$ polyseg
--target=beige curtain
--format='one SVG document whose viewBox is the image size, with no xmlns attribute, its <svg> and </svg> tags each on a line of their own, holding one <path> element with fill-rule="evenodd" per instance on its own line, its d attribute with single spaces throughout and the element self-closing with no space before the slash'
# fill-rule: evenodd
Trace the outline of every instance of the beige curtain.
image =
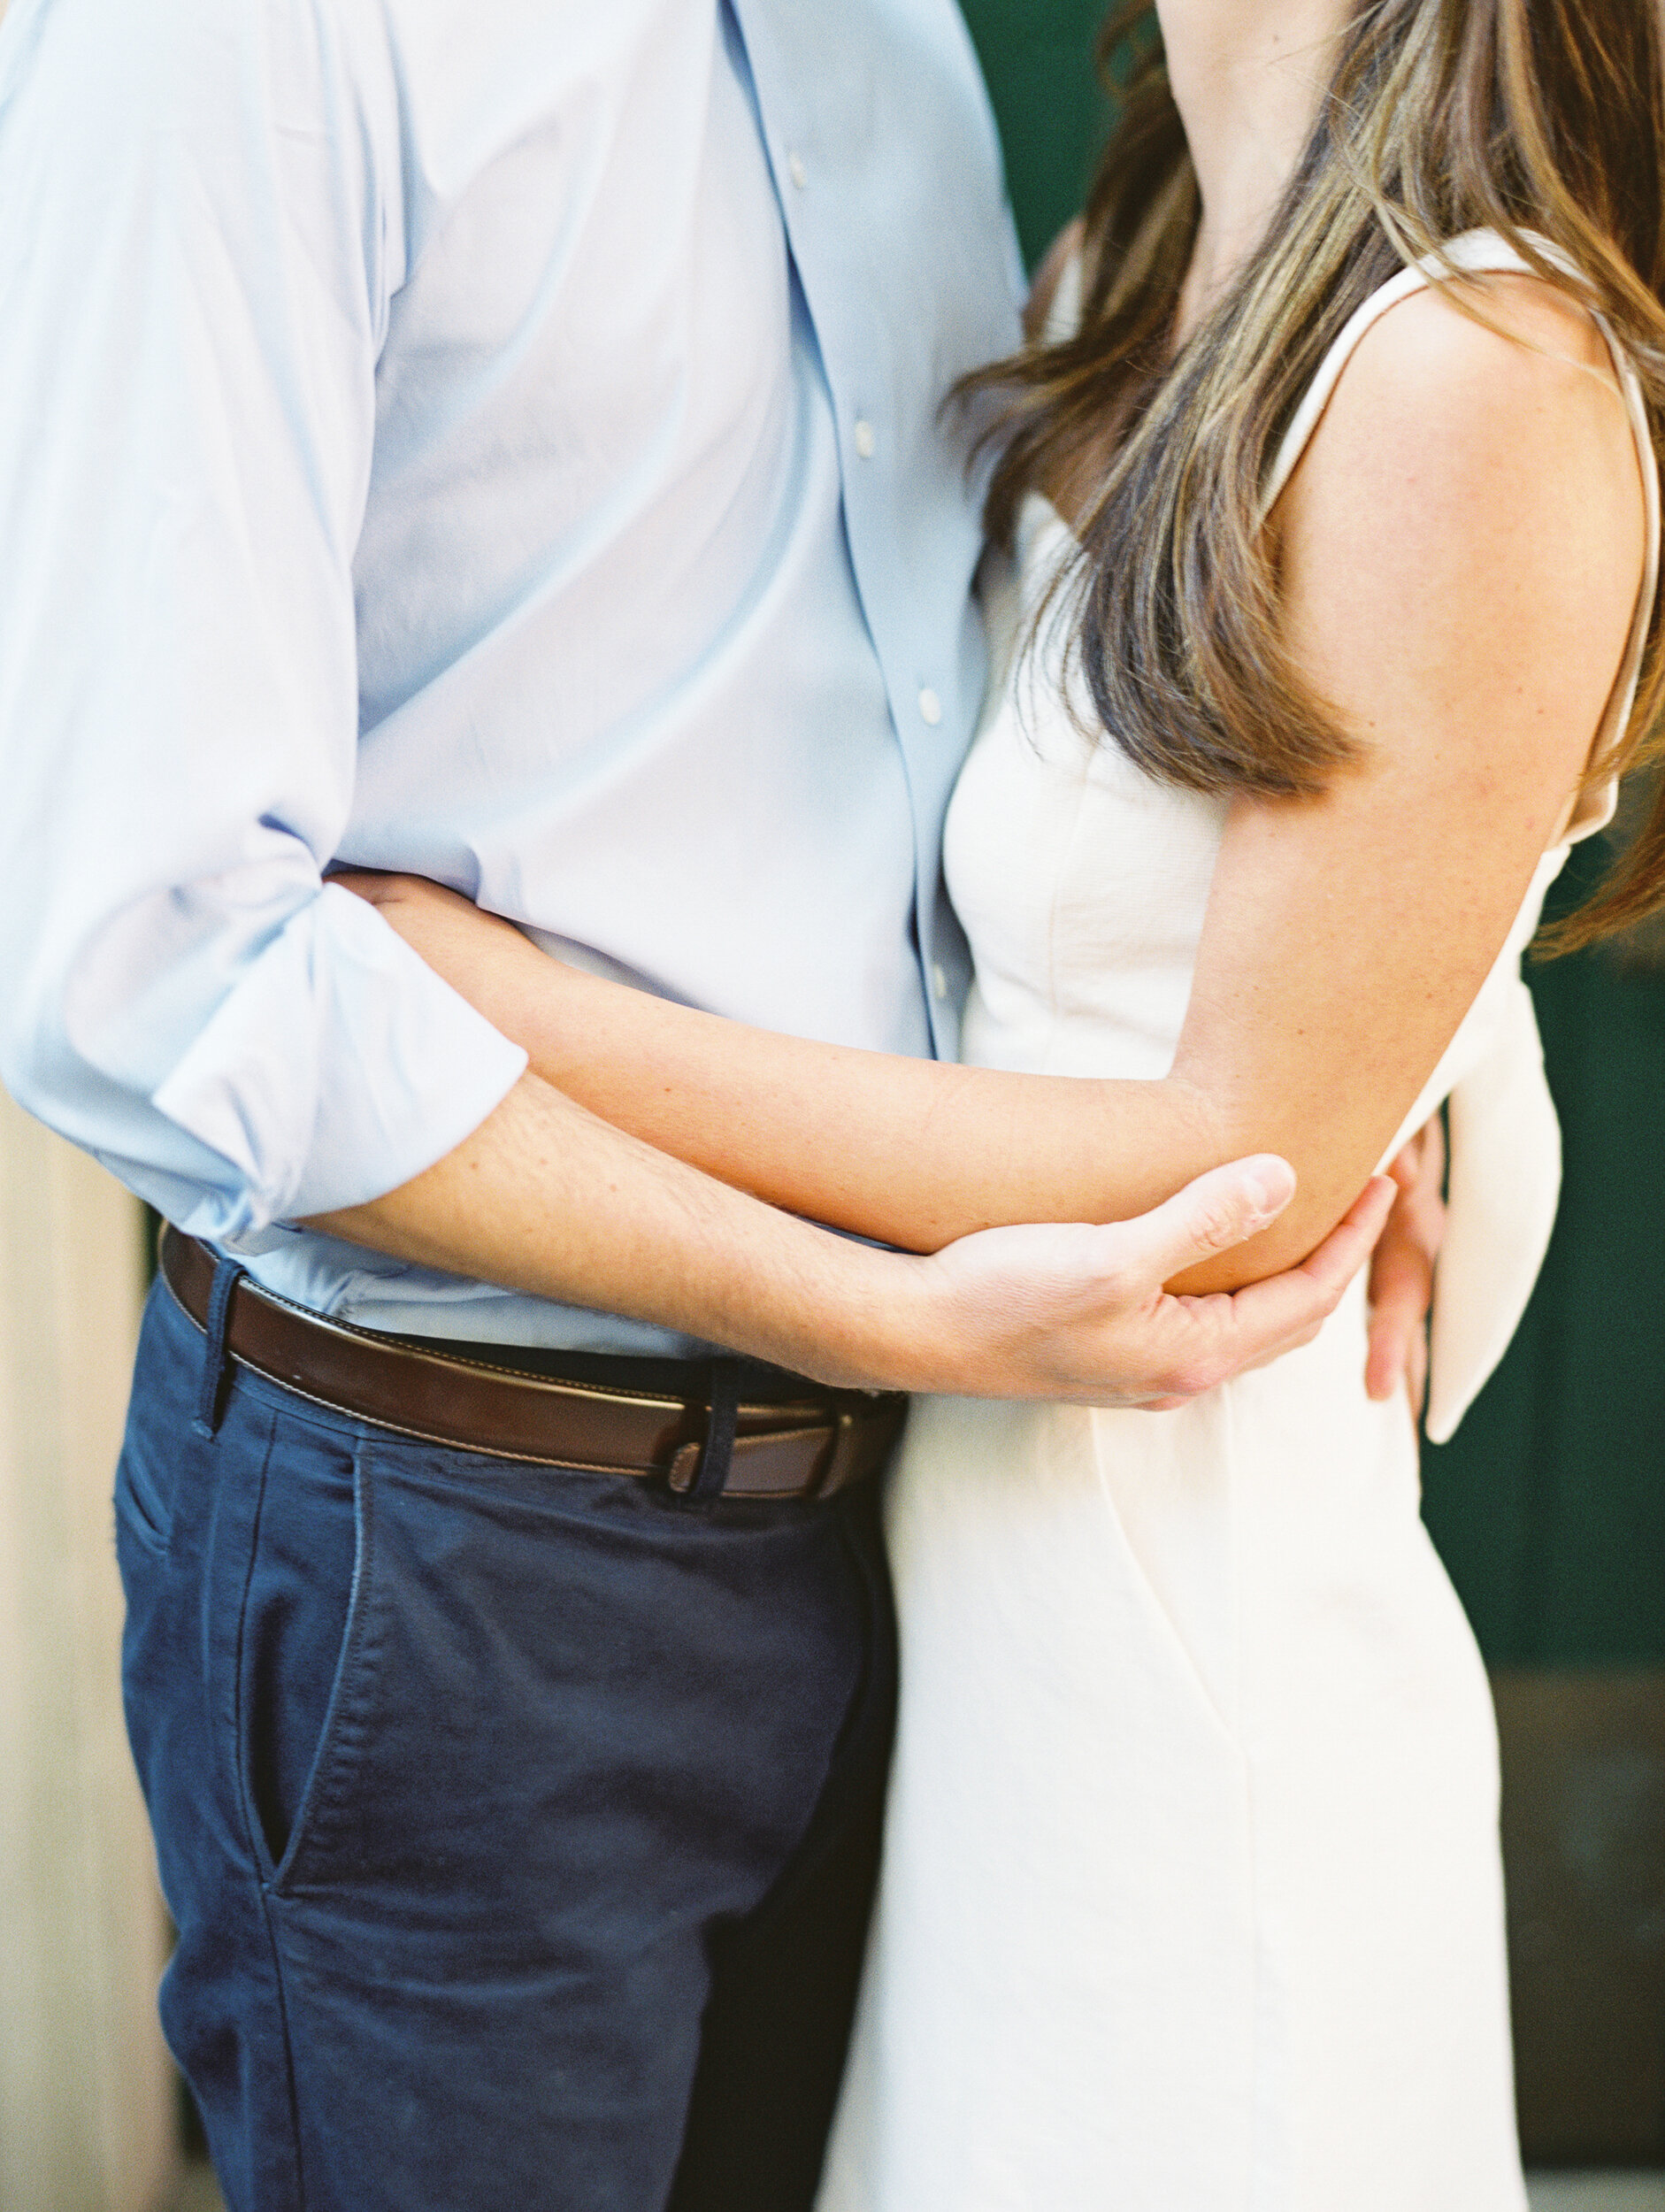
<svg viewBox="0 0 1665 2212">
<path fill-rule="evenodd" d="M 142 1283 L 141 1215 L 134 1201 L 91 1162 L 43 1130 L 0 1094 L 0 2204 L 8 2212 L 152 2212 L 169 2199 L 175 2177 L 173 2088 L 154 2011 L 165 1939 L 150 1839 L 124 1735 L 118 1674 L 121 1612 L 110 1503 Z"/>
</svg>

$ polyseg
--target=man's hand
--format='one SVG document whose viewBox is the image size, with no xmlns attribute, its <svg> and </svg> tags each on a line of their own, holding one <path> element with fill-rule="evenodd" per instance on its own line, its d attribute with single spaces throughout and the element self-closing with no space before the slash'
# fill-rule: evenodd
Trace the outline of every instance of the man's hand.
<svg viewBox="0 0 1665 2212">
<path fill-rule="evenodd" d="M 1280 1159 L 1264 1156 L 1211 1171 L 1149 1215 L 1110 1226 L 1009 1227 L 972 1234 L 922 1263 L 932 1313 L 945 1334 L 933 1351 L 929 1332 L 922 1346 L 927 1367 L 911 1386 L 971 1394 L 1167 1409 L 1312 1340 L 1368 1256 L 1383 1228 L 1398 1187 L 1387 1177 L 1375 1179 L 1344 1222 L 1301 1266 L 1231 1294 L 1172 1295 L 1162 1286 L 1189 1267 L 1259 1233 L 1284 1210 L 1295 1189 L 1293 1171 Z"/>
<path fill-rule="evenodd" d="M 1437 1114 L 1399 1155 L 1388 1171 L 1396 1189 L 1393 1210 L 1374 1254 L 1369 1288 L 1372 1310 L 1366 1382 L 1370 1397 L 1381 1402 L 1403 1386 L 1408 1391 L 1414 1417 L 1422 1417 L 1428 1380 L 1427 1317 L 1431 1304 L 1435 1265 L 1445 1233 L 1446 1211 L 1444 1201 L 1445 1148 L 1443 1123 Z"/>
<path fill-rule="evenodd" d="M 579 1302 L 680 1329 L 834 1384 L 1132 1406 L 1173 1405 L 1309 1340 L 1335 1306 L 1381 1231 L 1395 1186 L 1377 1178 L 1346 1220 L 1303 1265 L 1235 1294 L 1175 1297 L 1162 1285 L 1181 1270 L 1258 1232 L 1289 1202 L 1295 1178 L 1284 1162 L 1262 1157 L 1214 1170 L 1150 1214 L 1116 1225 L 1006 1227 L 978 1233 L 926 1259 L 881 1251 L 809 1226 L 638 1142 L 528 1073 L 477 1132 L 424 1173 L 377 1201 L 318 1218 L 312 1226 L 405 1260 L 564 1302 Z"/>
</svg>

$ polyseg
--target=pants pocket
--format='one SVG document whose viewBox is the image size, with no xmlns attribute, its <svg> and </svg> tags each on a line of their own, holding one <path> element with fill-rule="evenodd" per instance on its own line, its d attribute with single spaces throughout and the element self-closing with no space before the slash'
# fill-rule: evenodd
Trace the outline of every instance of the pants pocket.
<svg viewBox="0 0 1665 2212">
<path fill-rule="evenodd" d="M 295 1853 L 330 1756 L 354 1650 L 367 1550 L 366 1518 L 357 1456 L 346 1437 L 317 1440 L 303 1457 L 274 1454 L 265 1476 L 243 1608 L 239 1671 L 242 1763 L 251 1841 L 265 1879 L 278 1879 Z"/>
<path fill-rule="evenodd" d="M 114 1494 L 119 1537 L 160 1558 L 171 1552 L 180 1502 L 199 1493 L 209 1477 L 202 1446 L 181 1411 L 181 1398 L 200 1369 L 200 1339 L 159 1282 L 147 1302 Z"/>
<path fill-rule="evenodd" d="M 114 1499 L 119 1536 L 130 1538 L 146 1551 L 159 1556 L 165 1555 L 170 1542 L 174 1484 L 164 1479 L 165 1471 L 150 1463 L 130 1438 L 124 1447 L 117 1469 Z"/>
</svg>

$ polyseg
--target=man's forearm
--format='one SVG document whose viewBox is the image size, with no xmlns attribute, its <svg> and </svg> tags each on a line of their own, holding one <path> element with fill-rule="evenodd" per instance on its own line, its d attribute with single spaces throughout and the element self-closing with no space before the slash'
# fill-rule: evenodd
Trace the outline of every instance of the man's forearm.
<svg viewBox="0 0 1665 2212">
<path fill-rule="evenodd" d="M 1377 1184 L 1306 1265 L 1231 1296 L 1175 1299 L 1162 1288 L 1175 1274 L 1263 1229 L 1288 1202 L 1294 1178 L 1279 1160 L 1246 1161 L 1209 1173 L 1155 1212 L 1125 1224 L 999 1228 L 971 1236 L 928 1258 L 875 1251 L 780 1213 L 617 1130 L 530 1073 L 468 1140 L 411 1182 L 368 1204 L 317 1217 L 313 1225 L 397 1256 L 529 1293 L 666 1325 L 832 1383 L 1105 1404 L 1170 1403 L 1310 1338 L 1367 1254 L 1385 1217 L 1391 1185 Z"/>
<path fill-rule="evenodd" d="M 529 1073 L 471 1138 L 426 1171 L 379 1200 L 315 1218 L 308 1225 L 403 1259 L 547 1298 L 665 1325 L 835 1383 L 915 1382 L 909 1347 L 924 1328 L 924 1314 L 914 1312 L 911 1263 L 833 1237 L 716 1182 L 608 1125 Z"/>
</svg>

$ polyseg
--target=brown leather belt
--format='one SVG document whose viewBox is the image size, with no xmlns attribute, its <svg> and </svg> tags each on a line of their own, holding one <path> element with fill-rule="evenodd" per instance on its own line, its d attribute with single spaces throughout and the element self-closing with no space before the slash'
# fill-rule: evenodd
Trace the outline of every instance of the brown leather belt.
<svg viewBox="0 0 1665 2212">
<path fill-rule="evenodd" d="M 261 1288 L 243 1275 L 231 1294 L 226 1343 L 236 1362 L 312 1402 L 403 1435 L 495 1456 L 661 1480 L 684 1493 L 693 1486 L 710 1424 L 710 1402 L 528 1374 L 439 1350 L 415 1349 L 406 1341 L 317 1315 Z M 879 1471 L 898 1439 L 907 1401 L 902 1396 L 824 1389 L 806 1380 L 802 1397 L 780 1403 L 740 1403 L 724 1497 L 776 1500 L 823 1499 Z M 199 1328 L 205 1328 L 216 1261 L 209 1248 L 166 1225 L 160 1243 L 161 1272 L 175 1298 Z"/>
</svg>

